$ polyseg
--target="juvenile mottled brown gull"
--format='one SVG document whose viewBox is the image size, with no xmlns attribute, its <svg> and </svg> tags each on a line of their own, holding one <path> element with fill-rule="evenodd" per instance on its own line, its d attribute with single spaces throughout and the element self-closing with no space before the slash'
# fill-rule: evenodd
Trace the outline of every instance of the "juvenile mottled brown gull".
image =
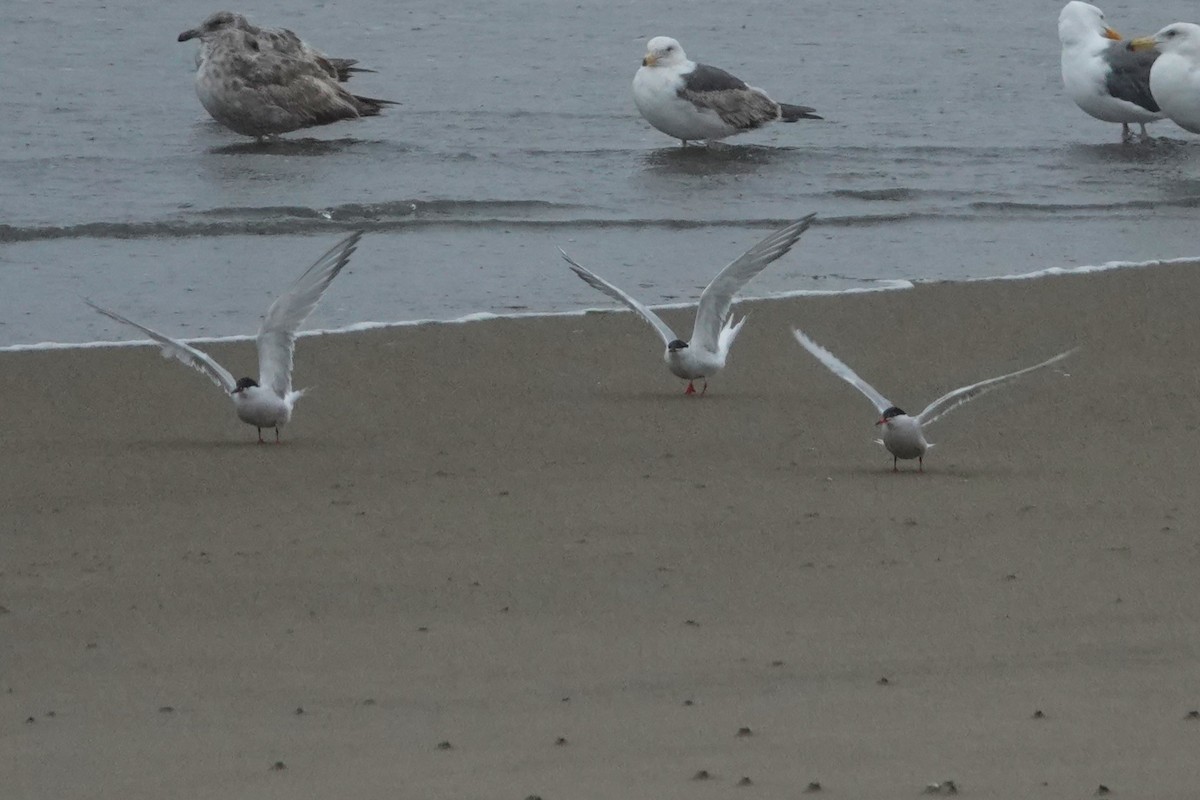
<svg viewBox="0 0 1200 800">
<path fill-rule="evenodd" d="M 1102 10 L 1079 0 L 1072 0 L 1061 10 L 1058 27 L 1062 47 L 1061 64 L 1064 87 L 1071 98 L 1084 112 L 1103 121 L 1122 124 L 1122 141 L 1131 141 L 1130 123 L 1140 123 L 1142 136 L 1147 137 L 1145 124 L 1160 119 L 1164 116 L 1151 90 L 1150 79 L 1152 66 L 1157 56 L 1157 52 L 1131 52 L 1116 31 L 1107 25 Z"/>
<path fill-rule="evenodd" d="M 200 27 L 182 32 L 177 41 L 200 40 L 194 86 L 201 103 L 216 121 L 238 133 L 259 138 L 358 117 L 377 115 L 390 101 L 354 95 L 337 84 L 349 78 L 351 72 L 366 71 L 354 67 L 355 60 L 329 58 L 287 29 L 266 29 L 253 26 L 242 15 L 222 10 L 210 16 Z"/>
<path fill-rule="evenodd" d="M 290 30 L 282 28 L 264 28 L 253 25 L 243 15 L 232 12 L 222 11 L 211 16 L 201 27 L 216 23 L 239 29 L 257 38 L 260 45 L 270 47 L 283 54 L 317 61 L 328 74 L 341 82 L 349 80 L 353 73 L 374 73 L 374 70 L 354 66 L 360 63 L 355 59 L 334 58 L 313 47 Z M 199 69 L 203 59 L 203 47 L 196 52 L 196 65 Z M 188 38 L 196 38 L 199 34 L 198 30 L 192 30 Z"/>
<path fill-rule="evenodd" d="M 761 90 L 718 68 L 690 61 L 677 40 L 660 36 L 649 40 L 646 54 L 633 82 L 634 102 L 643 116 L 655 128 L 682 141 L 684 145 L 693 140 L 716 140 L 761 127 L 773 121 L 794 122 L 800 119 L 821 119 L 810 107 L 778 103 Z"/>
</svg>

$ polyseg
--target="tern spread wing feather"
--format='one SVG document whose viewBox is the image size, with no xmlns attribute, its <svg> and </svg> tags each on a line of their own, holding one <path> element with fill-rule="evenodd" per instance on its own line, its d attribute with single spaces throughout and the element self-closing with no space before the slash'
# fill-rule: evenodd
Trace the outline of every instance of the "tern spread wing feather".
<svg viewBox="0 0 1200 800">
<path fill-rule="evenodd" d="M 84 299 L 86 303 L 98 312 L 116 321 L 133 327 L 143 332 L 160 345 L 164 357 L 173 358 L 191 367 L 204 374 L 227 393 L 233 392 L 236 387 L 236 381 L 230 372 L 205 353 L 181 341 L 176 340 L 109 310 L 96 305 L 89 300 Z"/>
<path fill-rule="evenodd" d="M 1030 372 L 1053 364 L 1073 354 L 1079 348 L 1073 348 L 1035 365 L 1010 373 L 956 389 L 938 398 L 928 405 L 916 418 L 922 426 L 935 422 L 951 411 L 1010 380 Z"/>
<path fill-rule="evenodd" d="M 714 353 L 720 352 L 719 346 L 722 329 L 729 317 L 735 295 L 753 278 L 774 261 L 789 251 L 816 218 L 815 212 L 769 235 L 724 268 L 707 286 L 700 298 L 690 346 L 703 348 Z"/>
<path fill-rule="evenodd" d="M 815 342 L 798 329 L 794 329 L 793 332 L 798 342 L 836 375 L 852 385 L 871 401 L 877 410 L 881 414 L 895 405 L 859 376 L 852 369 L 826 349 Z"/>
<path fill-rule="evenodd" d="M 678 338 L 668 325 L 656 314 L 643 304 L 622 290 L 580 265 L 559 248 L 561 255 L 568 263 L 573 271 L 584 281 L 595 289 L 622 303 L 635 312 L 646 322 L 653 327 L 663 340 L 664 345 L 668 345 Z"/>
<path fill-rule="evenodd" d="M 257 337 L 259 359 L 260 383 L 285 399 L 291 391 L 291 379 L 296 331 L 313 310 L 330 283 L 346 265 L 364 232 L 358 231 L 343 239 L 326 252 L 270 305 Z"/>
</svg>

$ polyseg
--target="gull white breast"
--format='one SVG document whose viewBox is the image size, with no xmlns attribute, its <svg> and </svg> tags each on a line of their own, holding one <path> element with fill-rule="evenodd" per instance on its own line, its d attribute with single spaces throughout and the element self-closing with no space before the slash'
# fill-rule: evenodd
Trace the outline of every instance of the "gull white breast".
<svg viewBox="0 0 1200 800">
<path fill-rule="evenodd" d="M 749 85 L 724 70 L 691 61 L 675 39 L 660 36 L 649 40 L 646 54 L 633 80 L 633 99 L 641 114 L 652 126 L 687 145 L 688 141 L 717 140 L 759 128 L 774 121 L 793 122 L 802 119 L 820 119 L 813 108 L 776 102 L 763 90 Z"/>
<path fill-rule="evenodd" d="M 1152 67 L 1150 78 L 1151 90 L 1165 114 L 1178 125 L 1193 133 L 1200 133 L 1200 25 L 1178 22 L 1162 29 L 1153 36 L 1134 40 L 1128 47 L 1135 52 L 1156 52 L 1160 54 Z"/>
<path fill-rule="evenodd" d="M 1103 12 L 1095 6 L 1078 0 L 1071 0 L 1060 12 L 1058 27 L 1060 41 L 1062 45 L 1061 66 L 1064 88 L 1073 101 L 1086 113 L 1097 119 L 1122 125 L 1122 140 L 1129 141 L 1132 137 L 1129 124 L 1140 124 L 1142 137 L 1146 136 L 1145 124 L 1160 119 L 1164 116 L 1150 86 L 1151 69 L 1157 56 L 1156 51 L 1134 52 L 1128 49 L 1118 33 L 1107 24 Z"/>
</svg>

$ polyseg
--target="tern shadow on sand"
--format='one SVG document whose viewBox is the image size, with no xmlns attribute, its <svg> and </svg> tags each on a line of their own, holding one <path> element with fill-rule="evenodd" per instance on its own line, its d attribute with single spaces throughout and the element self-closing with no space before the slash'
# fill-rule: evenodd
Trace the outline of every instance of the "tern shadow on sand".
<svg viewBox="0 0 1200 800">
<path fill-rule="evenodd" d="M 277 445 L 272 439 L 266 443 L 260 445 L 253 436 L 246 439 L 201 439 L 175 438 L 143 439 L 130 442 L 130 449 L 142 451 L 181 452 L 211 451 L 216 452 L 260 449 L 265 452 L 284 452 L 305 447 L 305 439 L 284 440 Z M 269 435 L 265 431 L 264 438 Z"/>
<path fill-rule="evenodd" d="M 890 454 L 876 463 L 868 458 L 861 463 L 851 464 L 844 463 L 833 466 L 822 466 L 819 461 L 801 471 L 814 476 L 828 476 L 901 480 L 914 479 L 934 481 L 952 479 L 957 481 L 982 479 L 989 480 L 1010 479 L 1020 474 L 1021 469 L 1011 464 L 1001 463 L 968 467 L 953 463 L 937 463 L 927 458 L 924 472 L 919 471 L 916 461 L 901 461 L 898 472 L 893 473 Z"/>
<path fill-rule="evenodd" d="M 751 398 L 760 398 L 758 395 L 737 394 L 728 392 L 722 393 L 714 386 L 704 395 L 686 395 L 684 389 L 685 384 L 681 384 L 678 389 L 664 390 L 647 389 L 643 390 L 630 389 L 619 386 L 611 386 L 599 387 L 591 391 L 592 396 L 603 397 L 605 402 L 637 404 L 659 404 L 674 400 L 691 403 L 706 403 L 710 405 L 723 405 L 729 403 L 742 403 Z M 700 390 L 700 384 L 697 382 L 697 394 Z"/>
</svg>

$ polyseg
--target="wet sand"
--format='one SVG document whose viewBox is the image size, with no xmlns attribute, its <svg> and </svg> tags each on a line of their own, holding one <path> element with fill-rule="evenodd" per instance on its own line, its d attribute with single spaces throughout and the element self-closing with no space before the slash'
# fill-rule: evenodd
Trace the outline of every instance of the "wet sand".
<svg viewBox="0 0 1200 800">
<path fill-rule="evenodd" d="M 1195 264 L 1017 282 L 922 286 L 910 291 L 755 303 L 728 367 L 703 399 L 687 398 L 661 365 L 655 337 L 628 313 L 431 326 L 301 340 L 296 384 L 311 386 L 280 446 L 259 446 L 212 385 L 147 348 L 0 355 L 5 504 L 0 542 L 0 739 L 7 797 L 163 798 L 610 798 L 793 797 L 816 781 L 830 797 L 906 798 L 949 778 L 969 797 L 1088 797 L 1103 783 L 1118 797 L 1184 798 L 1195 792 L 1198 635 L 1197 356 Z M 1060 370 L 1042 370 L 956 411 L 934 427 L 924 476 L 872 445 L 874 409 L 793 342 L 790 325 L 800 325 L 910 412 L 946 390 L 1083 346 Z M 244 343 L 210 348 L 237 375 L 253 370 L 253 347 Z"/>
</svg>

